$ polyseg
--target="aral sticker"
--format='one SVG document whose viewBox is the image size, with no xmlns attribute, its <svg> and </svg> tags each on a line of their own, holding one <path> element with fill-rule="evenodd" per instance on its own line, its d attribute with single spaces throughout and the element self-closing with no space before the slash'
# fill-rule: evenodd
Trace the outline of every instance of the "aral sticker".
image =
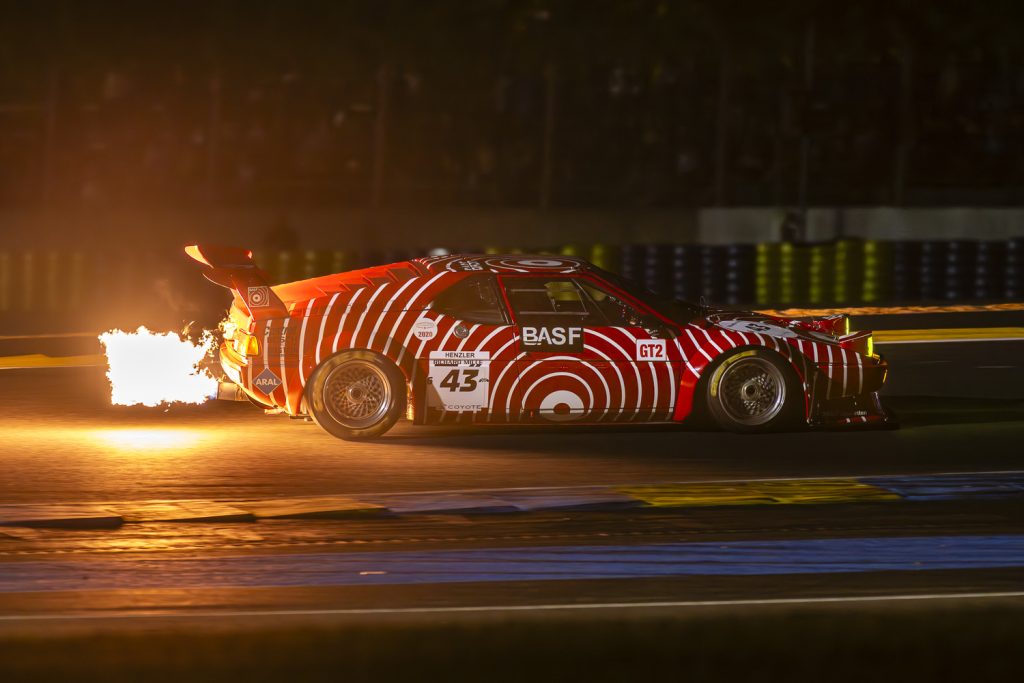
<svg viewBox="0 0 1024 683">
<path fill-rule="evenodd" d="M 254 387 L 263 393 L 269 395 L 281 385 L 281 380 L 270 368 L 265 368 L 253 381 Z"/>
<path fill-rule="evenodd" d="M 420 318 L 414 325 L 414 333 L 417 339 L 424 340 L 429 340 L 434 338 L 437 336 L 438 328 L 436 323 L 433 319 L 425 318 Z"/>
<path fill-rule="evenodd" d="M 459 412 L 474 412 L 488 408 L 490 352 L 480 351 L 432 351 L 430 355 L 427 381 L 428 389 L 428 405 L 433 408 Z"/>
<path fill-rule="evenodd" d="M 652 339 L 642 340 L 638 339 L 636 342 L 636 359 L 639 361 L 667 361 L 667 347 L 666 340 L 662 339 Z"/>
</svg>

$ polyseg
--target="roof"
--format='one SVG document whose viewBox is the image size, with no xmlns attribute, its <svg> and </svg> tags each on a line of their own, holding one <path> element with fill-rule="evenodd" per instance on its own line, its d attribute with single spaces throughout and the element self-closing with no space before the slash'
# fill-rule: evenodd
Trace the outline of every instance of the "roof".
<svg viewBox="0 0 1024 683">
<path fill-rule="evenodd" d="M 557 273 L 562 274 L 583 272 L 590 269 L 590 264 L 581 258 L 558 255 L 527 255 L 521 254 L 503 255 L 481 254 L 451 254 L 449 255 L 416 258 L 411 261 L 421 266 L 431 273 L 447 272 L 486 271 L 500 273 Z"/>
<path fill-rule="evenodd" d="M 571 274 L 589 270 L 592 266 L 582 259 L 557 255 L 494 255 L 480 254 L 458 255 L 449 255 L 417 258 L 407 261 L 349 271 L 276 285 L 271 289 L 286 303 L 304 302 L 330 293 L 365 287 L 377 287 L 387 283 L 402 282 L 418 275 L 430 275 L 449 272 L 542 273 Z"/>
</svg>

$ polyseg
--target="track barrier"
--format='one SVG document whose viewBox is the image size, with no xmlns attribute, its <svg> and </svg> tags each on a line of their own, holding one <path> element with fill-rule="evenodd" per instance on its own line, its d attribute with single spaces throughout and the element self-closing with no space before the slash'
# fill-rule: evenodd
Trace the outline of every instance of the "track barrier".
<svg viewBox="0 0 1024 683">
<path fill-rule="evenodd" d="M 691 301 L 704 297 L 708 302 L 730 306 L 746 305 L 763 308 L 946 304 L 957 302 L 1010 302 L 1024 299 L 1024 237 L 1001 241 L 900 241 L 848 240 L 819 244 L 772 243 L 725 245 L 677 244 L 569 244 L 554 248 L 523 248 L 475 247 L 471 251 L 490 253 L 545 253 L 579 257 L 635 281 L 660 294 Z M 48 251 L 0 251 L 0 316 L 65 312 L 96 304 L 117 305 L 162 288 L 189 293 L 196 273 L 173 254 L 159 253 Z M 253 256 L 276 284 L 434 253 L 449 253 L 457 249 L 405 250 L 358 251 L 338 250 L 258 250 Z"/>
</svg>

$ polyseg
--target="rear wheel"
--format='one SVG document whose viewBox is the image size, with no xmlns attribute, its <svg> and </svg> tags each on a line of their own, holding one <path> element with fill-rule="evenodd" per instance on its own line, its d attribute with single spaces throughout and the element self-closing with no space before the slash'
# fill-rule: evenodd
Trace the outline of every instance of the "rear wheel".
<svg viewBox="0 0 1024 683">
<path fill-rule="evenodd" d="M 389 360 L 369 351 L 347 351 L 332 357 L 320 365 L 311 376 L 306 388 L 306 398 L 310 415 L 317 424 L 333 435 L 343 439 L 355 440 L 375 438 L 389 430 L 404 412 L 406 397 L 405 381 L 397 367 Z"/>
<path fill-rule="evenodd" d="M 749 432 L 770 431 L 795 424 L 794 415 L 800 401 L 799 386 L 792 370 L 776 355 L 764 350 L 747 350 L 726 357 L 715 368 L 706 385 L 706 404 L 711 415 L 722 428 L 737 432 Z"/>
</svg>

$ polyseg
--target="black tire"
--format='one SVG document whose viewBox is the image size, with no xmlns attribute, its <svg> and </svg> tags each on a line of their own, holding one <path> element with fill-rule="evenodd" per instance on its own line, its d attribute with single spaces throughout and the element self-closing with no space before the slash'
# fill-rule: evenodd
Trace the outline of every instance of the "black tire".
<svg viewBox="0 0 1024 683">
<path fill-rule="evenodd" d="M 761 349 L 745 349 L 728 355 L 715 364 L 704 386 L 705 405 L 707 412 L 721 428 L 730 431 L 744 433 L 777 431 L 796 427 L 804 402 L 798 379 L 792 369 L 777 353 Z"/>
<path fill-rule="evenodd" d="M 339 353 L 326 360 L 312 373 L 305 389 L 305 398 L 308 412 L 316 424 L 332 435 L 345 440 L 361 440 L 377 438 L 387 432 L 404 413 L 406 405 L 406 384 L 403 376 L 395 364 L 376 353 L 363 350 L 353 350 Z"/>
</svg>

